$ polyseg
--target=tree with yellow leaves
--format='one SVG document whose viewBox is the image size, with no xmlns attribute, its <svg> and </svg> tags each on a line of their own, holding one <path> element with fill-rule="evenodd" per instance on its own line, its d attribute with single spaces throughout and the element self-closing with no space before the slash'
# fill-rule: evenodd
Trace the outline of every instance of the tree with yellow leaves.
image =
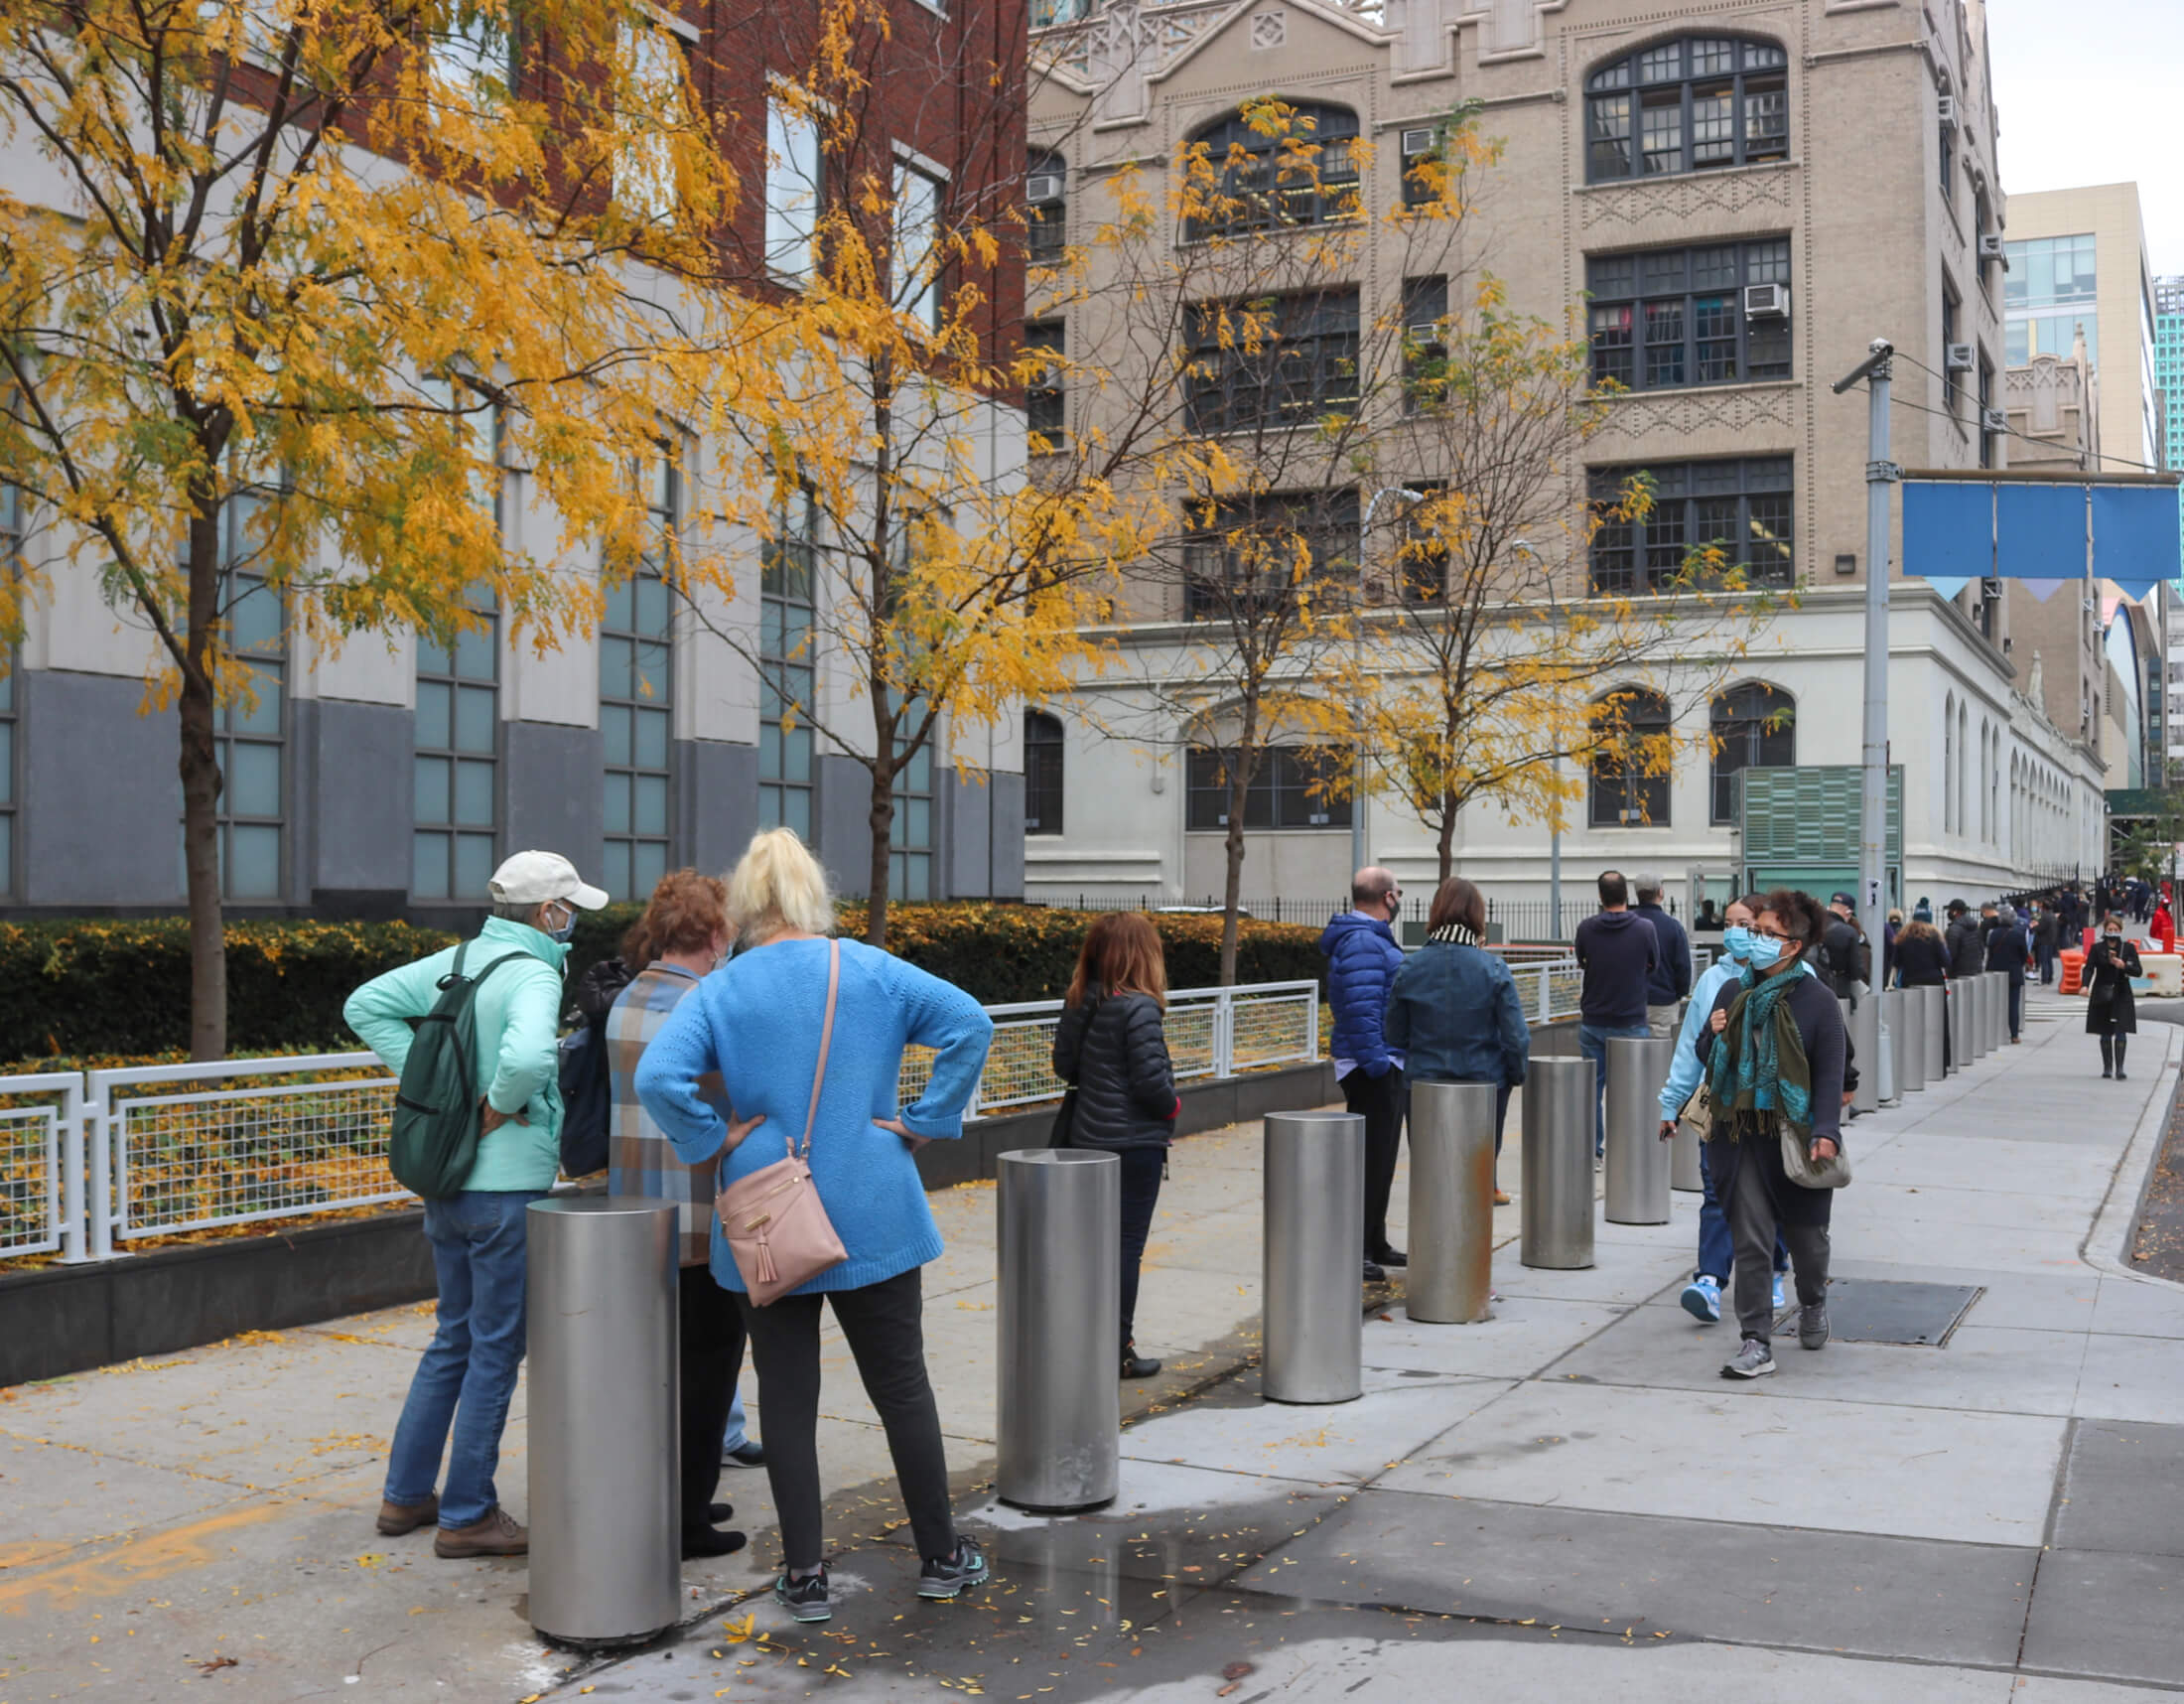
<svg viewBox="0 0 2184 1704">
<path fill-rule="evenodd" d="M 192 1054 L 217 1058 L 225 1044 L 216 714 L 254 697 L 253 653 L 266 637 L 294 630 L 319 644 L 410 627 L 443 643 L 500 612 L 537 646 L 596 619 L 601 594 L 657 547 L 631 468 L 656 458 L 665 420 L 771 414 L 776 328 L 751 300 L 720 287 L 717 233 L 738 188 L 713 129 L 641 0 L 525 0 L 518 19 L 505 0 L 54 0 L 0 12 L 0 116 L 15 162 L 0 198 L 0 465 L 67 563 L 146 636 L 149 700 L 176 710 L 193 962 Z M 524 467 L 563 527 L 551 554 L 513 550 L 494 520 L 501 468 Z M 18 571 L 5 578 L 0 627 L 12 639 L 39 587 Z M 512 54 L 517 29 L 545 55 Z"/>
</svg>

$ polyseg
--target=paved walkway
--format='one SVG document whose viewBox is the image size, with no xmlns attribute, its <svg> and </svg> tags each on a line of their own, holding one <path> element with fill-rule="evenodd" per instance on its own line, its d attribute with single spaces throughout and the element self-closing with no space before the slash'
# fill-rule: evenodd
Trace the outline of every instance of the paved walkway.
<svg viewBox="0 0 2184 1704">
<path fill-rule="evenodd" d="M 672 1647 L 615 1663 L 582 1662 L 540 1646 L 523 1621 L 521 1563 L 439 1564 L 423 1537 L 387 1542 L 370 1533 L 382 1453 L 429 1312 L 402 1311 L 0 1393 L 0 1704 L 90 1692 L 149 1699 L 219 1684 L 244 1697 L 943 1698 L 1416 1698 L 1445 1694 L 1452 1674 L 1523 1700 L 1593 1688 L 1621 1700 L 1743 1687 L 1767 1696 L 2105 1702 L 2130 1696 L 2090 1679 L 2184 1687 L 2184 1294 L 2115 1264 L 2175 1076 L 2176 1032 L 2149 1024 L 2128 1084 L 2103 1083 L 2073 1007 L 2037 997 L 2026 1043 L 1853 1129 L 1859 1178 L 1838 1211 L 1836 1272 L 1846 1288 L 1915 1279 L 1980 1290 L 1945 1348 L 1783 1344 L 1781 1372 L 1754 1388 L 1717 1379 L 1730 1327 L 1699 1328 L 1673 1305 L 1691 1257 L 1697 1200 L 1679 1195 L 1670 1227 L 1602 1227 L 1593 1270 L 1536 1273 L 1497 1252 L 1498 1317 L 1481 1327 L 1411 1327 L 1396 1306 L 1367 1324 L 1367 1396 L 1330 1410 L 1265 1406 L 1247 1370 L 1258 1276 L 1256 1136 L 1248 1131 L 1186 1143 L 1164 1200 L 1142 1309 L 1148 1346 L 1184 1352 L 1126 1435 L 1125 1501 L 1101 1517 L 1038 1522 L 997 1508 L 968 1488 L 992 1457 L 991 1191 L 961 1190 L 938 1200 L 952 1253 L 928 1272 L 928 1336 L 970 1522 L 996 1546 L 997 1584 L 956 1607 L 916 1606 L 878 1438 L 845 1359 L 830 1366 L 823 1459 L 834 1486 L 840 1612 L 827 1630 L 794 1630 L 761 1600 L 702 1619 Z M 685 1569 L 694 1617 L 763 1581 L 739 1559 Z M 753 1529 L 767 1524 L 761 1475 L 732 1474 L 727 1485 Z M 523 1507 L 521 1397 L 502 1488 Z"/>
</svg>

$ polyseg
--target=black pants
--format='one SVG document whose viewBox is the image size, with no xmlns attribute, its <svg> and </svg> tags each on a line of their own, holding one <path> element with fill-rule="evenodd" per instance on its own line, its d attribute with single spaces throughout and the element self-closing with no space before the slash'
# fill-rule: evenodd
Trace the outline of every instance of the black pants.
<svg viewBox="0 0 2184 1704">
<path fill-rule="evenodd" d="M 1366 1259 L 1374 1259 L 1389 1249 L 1386 1224 L 1387 1210 L 1400 1152 L 1405 1105 L 1405 1071 L 1392 1066 L 1377 1078 L 1368 1075 L 1362 1066 L 1352 1069 L 1341 1079 L 1348 1111 L 1364 1116 L 1365 1126 L 1364 1250 Z"/>
<path fill-rule="evenodd" d="M 711 1525 L 708 1509 L 715 1498 L 722 1471 L 722 1443 L 744 1357 L 746 1335 L 736 1296 L 716 1283 L 708 1266 L 701 1264 L 681 1268 L 679 1317 L 681 1520 L 686 1531 Z"/>
<path fill-rule="evenodd" d="M 1139 1290 L 1142 1259 L 1160 1193 L 1167 1158 L 1166 1147 L 1139 1147 L 1116 1151 L 1120 1163 L 1121 1286 L 1120 1328 L 1122 1349 L 1127 1350 L 1134 1344 L 1134 1318 Z"/>
<path fill-rule="evenodd" d="M 786 1564 L 791 1569 L 813 1569 L 822 1561 L 823 1515 L 816 1441 L 820 1380 L 821 1299 L 831 1302 L 867 1392 L 883 1423 L 920 1558 L 952 1555 L 955 1541 L 941 1429 L 922 1349 L 921 1270 L 914 1268 L 870 1286 L 818 1295 L 786 1296 L 762 1308 L 738 1295 L 758 1379 L 767 1472 L 780 1523 Z M 713 1454 L 720 1455 L 720 1431 L 715 1429 Z"/>
<path fill-rule="evenodd" d="M 2025 988 L 2022 980 L 2013 980 L 2009 987 L 2008 1018 L 2008 1035 L 2013 1042 L 2017 1041 L 2021 1033 Z"/>
</svg>

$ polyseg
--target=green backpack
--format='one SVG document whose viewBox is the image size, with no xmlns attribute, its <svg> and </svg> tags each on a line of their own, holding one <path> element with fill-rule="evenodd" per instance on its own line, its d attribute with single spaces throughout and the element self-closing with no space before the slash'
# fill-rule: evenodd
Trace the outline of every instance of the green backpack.
<svg viewBox="0 0 2184 1704">
<path fill-rule="evenodd" d="M 474 1065 L 476 1047 L 474 1005 L 478 988 L 495 969 L 526 954 L 512 951 L 468 978 L 463 971 L 469 942 L 458 948 L 452 971 L 437 984 L 442 993 L 433 1010 L 417 1021 L 415 1040 L 406 1059 L 397 1088 L 388 1157 L 389 1169 L 397 1182 L 426 1201 L 446 1199 L 460 1194 L 477 1157 L 479 1117 Z"/>
</svg>

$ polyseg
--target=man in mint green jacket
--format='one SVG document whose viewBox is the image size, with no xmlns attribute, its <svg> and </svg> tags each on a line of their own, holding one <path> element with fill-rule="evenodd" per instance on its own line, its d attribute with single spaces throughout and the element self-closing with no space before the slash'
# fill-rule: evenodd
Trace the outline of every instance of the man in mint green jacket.
<svg viewBox="0 0 2184 1704">
<path fill-rule="evenodd" d="M 481 1138 L 461 1194 L 425 1204 L 424 1230 L 432 1245 L 438 1290 L 438 1329 L 415 1373 L 393 1441 L 377 1530 L 392 1537 L 436 1521 L 435 1553 L 444 1558 L 524 1554 L 528 1532 L 499 1505 L 493 1480 L 508 1406 L 525 1348 L 526 1208 L 550 1190 L 558 1174 L 563 1107 L 558 1088 L 557 1037 L 565 960 L 578 909 L 600 910 L 609 895 L 582 882 L 573 864 L 556 854 L 528 850 L 507 858 L 491 878 L 492 914 L 475 940 L 381 975 L 354 991 L 343 1008 L 347 1024 L 399 1077 L 414 1038 L 411 1021 L 431 1012 L 461 950 L 467 976 L 506 959 L 478 988 L 473 1007 Z M 435 1492 L 444 1452 L 449 1459 L 444 1495 Z"/>
</svg>

